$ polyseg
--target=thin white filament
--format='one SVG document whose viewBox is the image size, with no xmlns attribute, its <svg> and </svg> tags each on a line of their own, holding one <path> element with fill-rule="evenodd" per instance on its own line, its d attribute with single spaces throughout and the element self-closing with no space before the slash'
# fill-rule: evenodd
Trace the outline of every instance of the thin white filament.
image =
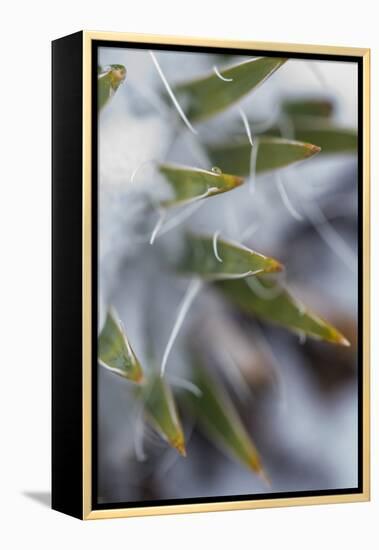
<svg viewBox="0 0 379 550">
<path fill-rule="evenodd" d="M 262 133 L 273 127 L 277 122 L 279 117 L 280 112 L 279 109 L 278 105 L 276 105 L 272 114 L 265 120 L 257 121 L 252 123 L 253 132 L 256 133 Z"/>
<path fill-rule="evenodd" d="M 110 309 L 110 311 L 114 321 L 118 324 L 119 329 L 121 333 L 128 352 L 131 358 L 133 358 L 134 354 L 133 353 L 127 337 L 126 336 L 126 332 L 125 327 L 123 322 L 117 314 L 117 313 L 113 306 Z"/>
<path fill-rule="evenodd" d="M 244 111 L 240 107 L 239 112 L 242 119 L 251 148 L 250 160 L 249 189 L 250 194 L 253 194 L 254 190 L 253 183 L 255 178 L 256 170 L 256 166 L 258 147 L 258 142 L 254 144 L 248 120 Z"/>
<path fill-rule="evenodd" d="M 298 221 L 303 221 L 303 216 L 295 209 L 290 200 L 279 172 L 277 172 L 276 175 L 276 185 L 284 205 L 287 209 L 293 218 L 297 220 Z"/>
<path fill-rule="evenodd" d="M 307 339 L 306 334 L 305 332 L 301 331 L 300 330 L 298 334 L 299 338 L 299 342 L 302 346 L 303 345 L 305 344 Z"/>
<path fill-rule="evenodd" d="M 99 359 L 98 361 L 101 366 L 107 370 L 108 370 L 125 378 L 125 372 L 117 368 L 112 367 L 107 364 L 101 360 Z"/>
<path fill-rule="evenodd" d="M 295 135 L 295 131 L 293 123 L 289 116 L 284 113 L 282 113 L 278 119 L 278 124 L 280 133 L 282 138 L 285 138 L 290 140 L 294 140 L 296 136 Z"/>
<path fill-rule="evenodd" d="M 282 366 L 277 358 L 276 354 L 273 352 L 272 347 L 266 338 L 263 332 L 257 324 L 256 324 L 254 328 L 254 340 L 257 340 L 263 353 L 268 359 L 271 363 L 273 367 L 276 376 L 276 380 L 278 387 L 278 391 L 280 399 L 279 404 L 280 407 L 284 413 L 287 413 L 288 407 L 287 388 L 285 384 L 285 380 L 282 374 Z"/>
<path fill-rule="evenodd" d="M 217 244 L 218 244 L 218 239 L 220 235 L 220 231 L 216 231 L 213 236 L 213 241 L 212 239 L 213 245 L 213 251 L 216 258 L 220 263 L 223 263 L 223 261 L 221 257 L 219 256 Z"/>
<path fill-rule="evenodd" d="M 165 223 L 159 233 L 161 236 L 168 232 L 182 223 L 187 219 L 202 206 L 206 203 L 197 201 L 195 203 L 191 203 L 187 208 L 183 209 L 180 213 L 173 217 Z"/>
<path fill-rule="evenodd" d="M 165 436 L 162 432 L 158 431 L 154 431 L 159 429 L 155 425 L 155 429 L 151 427 L 149 426 L 151 425 L 145 425 L 145 440 L 155 447 L 164 450 L 168 449 L 167 448 L 167 444 L 165 441 Z"/>
<path fill-rule="evenodd" d="M 178 206 L 189 205 L 197 202 L 204 198 L 206 198 L 213 193 L 218 191 L 219 189 L 216 187 L 209 187 L 205 192 L 200 195 L 195 196 L 190 199 L 184 199 L 175 203 L 174 200 L 172 206 Z"/>
<path fill-rule="evenodd" d="M 189 310 L 192 303 L 202 287 L 202 282 L 199 278 L 195 278 L 190 283 L 179 307 L 178 314 L 169 338 L 162 360 L 160 373 L 163 378 L 165 371 L 167 362 L 169 355 L 178 333 Z"/>
<path fill-rule="evenodd" d="M 176 377 L 174 377 L 170 375 L 168 378 L 169 382 L 174 386 L 185 389 L 197 397 L 201 397 L 202 396 L 202 392 L 198 386 L 192 382 L 188 380 L 182 378 Z"/>
<path fill-rule="evenodd" d="M 321 87 L 326 89 L 328 88 L 326 80 L 323 74 L 318 65 L 317 65 L 313 62 L 306 62 L 307 65 L 321 86 Z"/>
<path fill-rule="evenodd" d="M 288 287 L 285 287 L 285 288 L 291 295 L 293 301 L 298 309 L 300 315 L 303 316 L 304 316 L 306 312 L 306 308 L 304 304 L 292 294 L 293 293 L 288 290 Z"/>
<path fill-rule="evenodd" d="M 151 235 L 149 243 L 151 244 L 149 245 L 153 245 L 158 234 L 163 224 L 164 220 L 166 216 L 166 212 L 162 211 L 161 213 L 160 211 L 159 217 Z"/>
<path fill-rule="evenodd" d="M 247 279 L 247 283 L 251 290 L 260 298 L 264 300 L 270 300 L 274 299 L 279 296 L 283 292 L 283 288 L 279 285 L 269 288 L 264 287 L 256 277 L 252 277 Z"/>
<path fill-rule="evenodd" d="M 209 187 L 204 193 L 200 195 L 198 195 L 189 200 L 185 199 L 185 204 L 188 205 L 198 201 L 204 198 L 207 198 L 208 196 L 216 191 L 218 191 L 218 188 L 216 187 Z"/>
<path fill-rule="evenodd" d="M 213 68 L 214 71 L 218 78 L 219 78 L 223 81 L 228 82 L 232 82 L 233 80 L 233 78 L 228 78 L 223 76 L 219 71 L 216 65 Z"/>
<path fill-rule="evenodd" d="M 262 273 L 263 269 L 258 269 L 260 270 L 252 271 L 248 271 L 243 273 L 233 274 L 224 273 L 214 274 L 208 277 L 208 280 L 228 280 L 241 279 L 255 275 L 259 273 Z"/>
<path fill-rule="evenodd" d="M 149 53 L 151 57 L 159 75 L 171 99 L 179 114 L 183 121 L 189 129 L 189 130 L 195 134 L 197 134 L 197 132 L 188 119 L 185 114 L 177 100 L 163 72 L 153 51 L 149 50 Z"/>
<path fill-rule="evenodd" d="M 164 224 L 165 215 L 163 218 L 163 226 L 161 222 L 161 218 L 160 216 L 152 233 L 149 237 L 145 235 L 145 236 L 135 242 L 146 243 L 149 239 L 150 244 L 154 244 L 155 240 L 160 236 L 162 236 L 181 224 L 203 205 L 205 204 L 197 200 L 188 205 L 188 208 L 184 209 L 178 215 L 174 216 L 165 223 Z M 205 194 L 200 197 L 203 198 Z M 198 196 L 197 199 L 201 199 Z"/>
<path fill-rule="evenodd" d="M 246 116 L 245 112 L 240 108 L 239 109 L 239 113 L 242 119 L 248 138 L 250 144 L 253 149 L 254 145 L 254 144 L 250 128 L 249 123 Z"/>
<path fill-rule="evenodd" d="M 251 148 L 250 161 L 249 182 L 249 191 L 251 195 L 253 195 L 255 190 L 254 183 L 255 178 L 256 174 L 256 169 L 258 150 L 259 146 L 259 142 L 257 139 L 256 142 L 255 146 Z"/>
<path fill-rule="evenodd" d="M 244 245 L 239 242 L 235 241 L 231 239 L 227 239 L 227 241 L 228 243 L 246 251 L 251 253 L 252 251 L 250 248 Z M 265 256 L 260 253 L 256 251 L 253 251 L 255 255 L 262 257 L 260 258 L 265 258 Z M 225 240 L 226 242 L 226 239 L 224 239 Z M 258 272 L 260 271 L 259 269 Z"/>
<path fill-rule="evenodd" d="M 241 372 L 239 367 L 230 352 L 222 348 L 218 348 L 217 353 L 220 358 L 220 360 L 224 367 L 224 371 L 226 376 L 236 390 L 239 396 L 242 400 L 246 400 L 251 396 L 251 392 L 249 387 L 244 377 Z"/>
<path fill-rule="evenodd" d="M 259 229 L 260 225 L 260 224 L 256 222 L 254 223 L 249 225 L 243 232 L 241 236 L 241 242 L 245 241 L 248 238 L 255 234 L 258 229 Z"/>
<path fill-rule="evenodd" d="M 137 166 L 133 171 L 130 178 L 130 184 L 133 184 L 136 176 L 140 169 L 149 164 L 157 162 L 153 159 L 149 159 L 149 160 L 144 161 Z"/>
<path fill-rule="evenodd" d="M 189 154 L 193 156 L 194 160 L 194 164 L 198 166 L 209 166 L 209 158 L 205 152 L 203 147 L 198 139 L 194 139 L 192 135 L 187 132 L 183 132 L 183 138 L 182 138 L 185 142 Z"/>
<path fill-rule="evenodd" d="M 309 220 L 319 235 L 329 247 L 354 274 L 356 271 L 356 255 L 350 248 L 339 234 L 327 220 L 319 206 L 314 203 L 312 204 L 308 203 L 304 203 L 304 207 Z"/>
</svg>

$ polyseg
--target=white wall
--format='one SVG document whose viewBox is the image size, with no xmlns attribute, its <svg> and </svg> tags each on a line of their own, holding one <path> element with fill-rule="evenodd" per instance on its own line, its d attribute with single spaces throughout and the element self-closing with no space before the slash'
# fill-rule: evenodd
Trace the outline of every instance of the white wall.
<svg viewBox="0 0 379 550">
<path fill-rule="evenodd" d="M 0 114 L 1 164 L 0 236 L 1 242 L 0 295 L 2 358 L 0 365 L 0 408 L 1 436 L 0 497 L 1 519 L 0 540 L 5 548 L 96 548 L 126 547 L 192 549 L 207 545 L 222 548 L 240 547 L 308 549 L 342 547 L 346 550 L 361 546 L 368 550 L 377 546 L 378 488 L 378 439 L 373 439 L 373 502 L 366 504 L 329 506 L 105 521 L 82 523 L 51 511 L 34 500 L 25 496 L 25 492 L 45 492 L 49 490 L 50 454 L 50 95 L 50 40 L 82 28 L 237 39 L 361 46 L 372 47 L 373 151 L 378 150 L 378 33 L 373 1 L 365 0 L 349 5 L 345 2 L 321 0 L 309 3 L 299 0 L 252 2 L 238 0 L 223 4 L 205 0 L 186 2 L 168 0 L 131 2 L 110 0 L 106 2 L 73 1 L 49 2 L 37 0 L 33 2 L 14 1 L 2 6 Z M 374 436 L 378 430 L 378 345 L 373 337 L 372 379 Z M 377 158 L 373 155 L 372 193 L 373 217 L 378 219 Z M 375 287 L 372 293 L 374 337 L 378 330 L 378 293 Z M 372 281 L 379 279 L 377 252 L 373 259 Z M 378 222 L 373 219 L 373 249 L 377 248 Z"/>
</svg>

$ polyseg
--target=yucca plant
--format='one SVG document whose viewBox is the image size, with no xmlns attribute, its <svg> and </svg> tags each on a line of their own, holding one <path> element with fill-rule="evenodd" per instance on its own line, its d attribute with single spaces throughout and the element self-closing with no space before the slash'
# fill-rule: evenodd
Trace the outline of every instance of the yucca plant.
<svg viewBox="0 0 379 550">
<path fill-rule="evenodd" d="M 219 450 L 267 481 L 270 477 L 264 466 L 264 456 L 260 456 L 251 433 L 240 414 L 222 368 L 217 368 L 210 358 L 214 342 L 199 345 L 195 337 L 188 337 L 180 375 L 182 380 L 180 392 L 171 383 L 169 373 L 175 375 L 175 364 L 169 364 L 171 351 L 183 323 L 188 323 L 192 304 L 200 292 L 208 293 L 228 311 L 235 312 L 332 345 L 349 346 L 347 338 L 335 327 L 301 302 L 288 288 L 284 279 L 285 266 L 263 249 L 254 250 L 243 242 L 243 234 L 221 235 L 217 226 L 212 231 L 188 230 L 184 222 L 195 215 L 201 227 L 201 205 L 222 195 L 231 199 L 238 188 L 249 186 L 252 192 L 251 202 L 255 201 L 256 181 L 260 174 L 278 171 L 301 162 L 312 162 L 313 156 L 344 152 L 354 152 L 357 145 L 355 131 L 336 127 L 333 121 L 333 102 L 328 98 L 301 98 L 282 102 L 277 108 L 278 114 L 270 124 L 251 119 L 238 107 L 241 99 L 251 95 L 287 63 L 288 59 L 269 57 L 247 60 L 209 73 L 196 79 L 170 87 L 155 56 L 152 52 L 152 60 L 164 85 L 162 89 L 162 103 L 172 116 L 181 119 L 182 131 L 192 134 L 204 158 L 209 159 L 209 167 L 173 162 L 165 157 L 153 159 L 148 167 L 151 172 L 151 185 L 144 186 L 142 232 L 139 236 L 142 254 L 150 257 L 149 271 L 189 281 L 164 350 L 157 350 L 149 329 L 144 335 L 148 352 L 144 361 L 137 357 L 133 344 L 117 313 L 117 304 L 106 303 L 108 311 L 102 324 L 98 344 L 99 364 L 127 382 L 134 402 L 140 405 L 145 421 L 166 443 L 184 457 L 191 454 L 191 444 L 186 442 L 181 415 L 188 415 Z M 99 118 L 103 115 L 120 85 L 128 85 L 127 68 L 117 64 L 98 70 L 98 96 Z M 227 112 L 234 112 L 220 139 L 198 139 L 199 127 L 206 122 Z M 134 171 L 129 187 L 138 186 L 138 172 Z M 224 347 L 222 338 L 217 344 L 218 351 Z M 123 291 L 127 297 L 129 290 L 126 284 Z M 226 212 L 219 210 L 219 217 L 223 218 Z M 168 240 L 157 250 L 166 235 Z"/>
</svg>

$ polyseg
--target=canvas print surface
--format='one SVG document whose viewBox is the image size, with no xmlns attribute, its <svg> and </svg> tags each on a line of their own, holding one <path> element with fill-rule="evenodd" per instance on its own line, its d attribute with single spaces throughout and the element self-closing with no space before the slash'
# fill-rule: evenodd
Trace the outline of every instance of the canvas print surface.
<svg viewBox="0 0 379 550">
<path fill-rule="evenodd" d="M 200 500 L 307 494 L 357 489 L 359 482 L 359 317 L 358 236 L 359 232 L 358 95 L 358 64 L 350 61 L 287 58 L 269 54 L 262 56 L 105 46 L 97 50 L 97 95 L 98 299 L 98 329 L 95 410 L 96 466 L 94 470 L 95 504 L 99 506 L 187 502 Z"/>
</svg>

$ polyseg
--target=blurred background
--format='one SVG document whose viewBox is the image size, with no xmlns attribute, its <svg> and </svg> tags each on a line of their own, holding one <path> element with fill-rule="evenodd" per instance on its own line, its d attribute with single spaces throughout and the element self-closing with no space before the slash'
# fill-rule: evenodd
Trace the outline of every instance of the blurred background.
<svg viewBox="0 0 379 550">
<path fill-rule="evenodd" d="M 321 153 L 308 161 L 252 178 L 256 190 L 252 196 L 248 184 L 208 200 L 185 221 L 148 244 L 158 217 L 151 213 L 151 204 L 165 194 L 165 185 L 154 164 L 166 160 L 209 170 L 214 166 L 206 148 L 211 142 L 232 142 L 245 132 L 239 109 L 246 113 L 253 137 L 271 129 L 280 122 L 280 107 L 285 100 L 326 98 L 333 106 L 333 123 L 339 127 L 357 131 L 357 67 L 355 63 L 291 59 L 256 90 L 219 116 L 196 126 L 197 134 L 190 133 L 169 101 L 165 87 L 148 51 L 119 48 L 100 48 L 99 65 L 122 64 L 128 69 L 126 79 L 99 118 L 99 331 L 108 307 L 114 305 L 143 368 L 149 368 L 152 348 L 160 361 L 189 281 L 174 274 L 169 266 L 178 252 L 184 228 L 229 237 L 284 263 L 286 285 L 307 305 L 338 328 L 351 342 L 350 349 L 308 339 L 249 317 L 223 301 L 210 285 L 203 289 L 188 313 L 167 364 L 167 378 L 179 395 L 179 410 L 186 438 L 187 458 L 182 458 L 142 421 L 130 383 L 99 367 L 98 374 L 98 502 L 102 503 L 349 488 L 357 485 L 357 301 L 357 193 L 358 187 L 356 150 Z M 214 445 L 180 401 L 189 368 L 186 353 L 188 344 L 195 345 L 219 374 L 258 449 L 272 484 L 269 488 L 255 475 Z M 176 84 L 246 59 L 242 57 L 155 51 L 155 56 L 169 84 Z M 227 348 L 231 362 L 218 352 Z M 138 456 L 142 444 L 144 459 Z M 291 134 L 288 124 L 282 131 Z"/>
</svg>

